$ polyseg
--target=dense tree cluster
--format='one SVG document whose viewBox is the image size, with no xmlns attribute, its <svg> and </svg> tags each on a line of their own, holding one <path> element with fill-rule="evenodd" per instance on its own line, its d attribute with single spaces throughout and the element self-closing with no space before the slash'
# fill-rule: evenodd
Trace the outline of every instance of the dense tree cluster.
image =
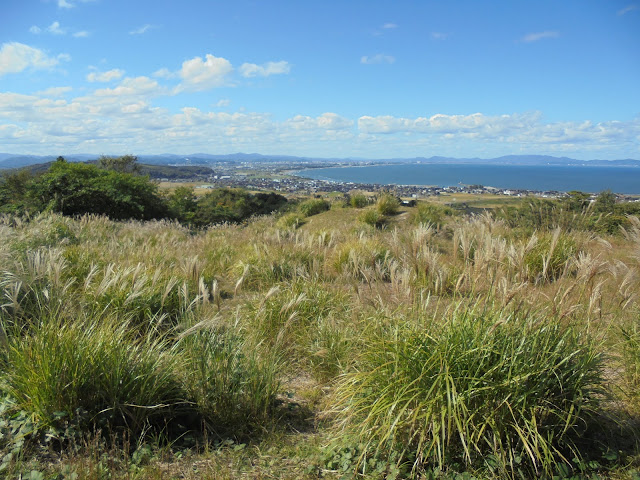
<svg viewBox="0 0 640 480">
<path fill-rule="evenodd" d="M 173 218 L 192 226 L 203 227 L 210 224 L 226 222 L 237 223 L 255 215 L 269 214 L 283 206 L 287 201 L 285 197 L 272 193 L 253 194 L 239 189 L 215 189 L 200 198 L 196 197 L 192 188 L 179 187 L 167 197 L 159 194 L 157 186 L 146 176 L 137 175 L 140 169 L 135 156 L 128 155 L 121 157 L 101 157 L 96 164 L 70 163 L 60 156 L 45 173 L 34 175 L 28 170 L 21 170 L 5 174 L 0 179 L 0 213 L 35 213 L 50 211 L 72 216 L 90 213 L 104 215 L 116 220 L 135 219 L 143 220 Z"/>
</svg>

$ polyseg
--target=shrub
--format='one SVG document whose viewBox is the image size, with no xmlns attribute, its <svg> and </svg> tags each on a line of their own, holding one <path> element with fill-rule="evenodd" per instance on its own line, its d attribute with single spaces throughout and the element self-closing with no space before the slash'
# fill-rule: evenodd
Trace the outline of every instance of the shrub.
<svg viewBox="0 0 640 480">
<path fill-rule="evenodd" d="M 219 223 L 237 223 L 247 219 L 252 216 L 269 214 L 277 210 L 287 203 L 286 198 L 278 194 L 272 193 L 267 194 L 261 193 L 254 195 L 238 188 L 221 188 L 210 191 L 197 201 L 197 207 L 192 217 L 193 223 L 197 226 L 204 226 Z"/>
<path fill-rule="evenodd" d="M 350 200 L 349 202 L 352 207 L 357 208 L 363 208 L 368 205 L 369 201 L 367 197 L 362 193 L 354 193 L 350 196 Z"/>
<path fill-rule="evenodd" d="M 299 205 L 299 211 L 305 216 L 312 216 L 321 213 L 330 209 L 331 205 L 327 200 L 321 199 L 310 199 L 303 202 Z"/>
<path fill-rule="evenodd" d="M 378 199 L 376 203 L 376 208 L 378 212 L 382 215 L 395 215 L 398 211 L 399 203 L 398 199 L 394 196 L 388 193 L 383 193 Z"/>
<path fill-rule="evenodd" d="M 368 225 L 378 228 L 382 227 L 386 223 L 386 218 L 376 210 L 366 210 L 358 217 L 360 221 Z"/>
<path fill-rule="evenodd" d="M 430 224 L 434 225 L 438 228 L 442 227 L 447 217 L 452 216 L 455 212 L 451 208 L 431 203 L 421 203 L 416 210 L 412 211 L 411 220 L 413 224 Z"/>
<path fill-rule="evenodd" d="M 382 455 L 413 463 L 413 468 L 446 468 L 453 464 L 494 469 L 499 476 L 513 476 L 518 469 L 526 477 L 552 472 L 557 465 L 580 454 L 575 442 L 598 407 L 600 395 L 603 391 L 603 357 L 578 327 L 561 325 L 559 321 L 525 317 L 505 317 L 497 312 L 457 310 L 444 323 L 433 321 L 424 330 L 408 329 L 373 341 L 360 370 L 346 375 L 338 386 L 335 401 L 340 427 L 338 437 L 351 439 L 362 447 L 358 469 L 365 470 L 368 458 Z"/>
</svg>

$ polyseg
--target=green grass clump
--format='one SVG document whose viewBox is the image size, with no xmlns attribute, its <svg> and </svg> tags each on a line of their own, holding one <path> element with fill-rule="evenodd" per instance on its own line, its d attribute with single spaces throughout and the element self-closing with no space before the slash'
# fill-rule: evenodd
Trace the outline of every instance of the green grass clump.
<svg viewBox="0 0 640 480">
<path fill-rule="evenodd" d="M 556 229 L 553 235 L 547 234 L 543 235 L 531 249 L 525 253 L 524 262 L 530 280 L 536 282 L 543 282 L 549 280 L 555 280 L 570 270 L 572 260 L 575 258 L 578 250 L 576 242 L 573 237 Z"/>
<path fill-rule="evenodd" d="M 625 371 L 628 389 L 632 396 L 637 402 L 640 398 L 637 387 L 640 387 L 640 320 L 635 320 L 630 327 L 621 329 L 622 345 L 622 358 Z"/>
<path fill-rule="evenodd" d="M 327 200 L 321 199 L 310 199 L 301 203 L 298 208 L 301 213 L 306 217 L 311 216 L 327 211 L 331 208 L 331 204 Z"/>
<path fill-rule="evenodd" d="M 194 399 L 197 409 L 206 429 L 219 438 L 243 438 L 270 421 L 270 416 L 279 387 L 278 372 L 280 366 L 277 353 L 266 354 L 261 357 L 259 350 L 248 345 L 244 334 L 237 326 L 232 328 L 200 326 L 196 325 L 184 333 L 179 342 L 180 349 L 184 352 L 186 360 L 185 370 L 186 386 L 190 398 Z"/>
<path fill-rule="evenodd" d="M 376 203 L 376 208 L 378 212 L 382 215 L 395 215 L 398 211 L 400 204 L 398 198 L 388 193 L 383 193 L 378 199 Z"/>
<path fill-rule="evenodd" d="M 176 415 L 176 411 L 185 398 L 181 382 L 176 374 L 180 357 L 172 354 L 164 341 L 137 336 L 125 321 L 112 322 L 107 319 L 85 321 L 68 319 L 58 321 L 52 320 L 33 327 L 26 335 L 10 338 L 8 344 L 6 390 L 21 410 L 31 413 L 40 426 L 58 428 L 66 421 L 73 421 L 82 429 L 105 428 L 111 431 L 122 429 L 132 435 L 138 435 L 150 427 L 162 428 Z"/>
<path fill-rule="evenodd" d="M 369 200 L 368 200 L 367 196 L 362 193 L 354 193 L 350 195 L 349 204 L 354 208 L 363 208 L 369 204 Z"/>
<path fill-rule="evenodd" d="M 581 454 L 575 443 L 598 408 L 603 388 L 603 355 L 597 352 L 592 342 L 575 326 L 563 326 L 557 321 L 526 317 L 508 317 L 496 312 L 458 310 L 442 322 L 432 321 L 423 328 L 397 330 L 395 337 L 386 336 L 373 342 L 361 369 L 344 377 L 337 389 L 335 410 L 338 414 L 341 438 L 350 438 L 360 446 L 359 470 L 366 469 L 368 458 L 383 456 L 412 464 L 414 471 L 457 467 L 490 469 L 500 476 L 512 476 L 519 472 L 527 477 L 542 474 L 549 475 L 560 465 Z"/>
<path fill-rule="evenodd" d="M 376 210 L 367 209 L 358 217 L 360 221 L 366 224 L 376 228 L 381 228 L 385 224 L 386 220 L 385 216 L 381 214 Z"/>
<path fill-rule="evenodd" d="M 447 218 L 454 215 L 454 210 L 449 207 L 432 203 L 422 203 L 411 213 L 411 221 L 415 224 L 432 224 L 438 229 L 443 226 Z"/>
<path fill-rule="evenodd" d="M 288 230 L 292 230 L 296 229 L 305 223 L 304 216 L 294 212 L 292 212 L 282 216 L 277 223 L 278 228 Z"/>
</svg>

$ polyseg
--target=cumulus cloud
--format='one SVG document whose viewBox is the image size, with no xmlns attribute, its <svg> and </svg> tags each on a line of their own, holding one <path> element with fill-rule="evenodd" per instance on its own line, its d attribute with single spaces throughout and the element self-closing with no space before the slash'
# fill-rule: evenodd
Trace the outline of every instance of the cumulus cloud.
<svg viewBox="0 0 640 480">
<path fill-rule="evenodd" d="M 287 121 L 287 125 L 296 130 L 340 130 L 344 130 L 352 128 L 355 123 L 351 120 L 334 113 L 328 112 L 314 118 L 309 116 L 297 115 Z"/>
<path fill-rule="evenodd" d="M 145 33 L 151 29 L 156 27 L 153 27 L 155 26 L 148 24 L 146 24 L 133 30 L 128 33 L 131 35 L 140 35 Z"/>
<path fill-rule="evenodd" d="M 231 64 L 227 59 L 207 54 L 204 60 L 200 57 L 196 57 L 187 61 L 183 62 L 181 70 L 179 74 L 183 81 L 182 85 L 178 89 L 178 91 L 185 90 L 200 91 L 223 86 L 228 84 L 228 77 L 233 72 L 233 68 Z"/>
<path fill-rule="evenodd" d="M 152 76 L 158 78 L 175 78 L 179 76 L 179 74 L 174 72 L 171 72 L 169 69 L 165 68 L 161 68 L 153 73 Z"/>
<path fill-rule="evenodd" d="M 522 37 L 521 41 L 528 43 L 536 42 L 540 40 L 546 39 L 555 38 L 559 37 L 559 33 L 555 31 L 544 31 L 542 32 L 530 33 Z"/>
<path fill-rule="evenodd" d="M 92 72 L 88 74 L 86 78 L 90 82 L 108 82 L 114 80 L 120 79 L 124 75 L 124 71 L 120 69 L 114 69 L 104 72 Z"/>
<path fill-rule="evenodd" d="M 66 54 L 61 54 L 56 57 L 51 57 L 41 50 L 18 42 L 13 42 L 9 43 L 4 43 L 0 49 L 0 76 L 9 73 L 19 73 L 29 68 L 36 69 L 49 69 L 54 67 L 62 61 L 66 61 L 70 60 L 70 56 Z"/>
<path fill-rule="evenodd" d="M 580 152 L 582 156 L 606 148 L 610 155 L 633 156 L 640 138 L 640 117 L 627 121 L 591 122 L 545 122 L 540 112 L 511 113 L 502 115 L 470 114 L 437 114 L 413 117 L 379 116 L 360 116 L 357 120 L 330 111 L 316 116 L 302 113 L 283 120 L 276 120 L 270 113 L 237 111 L 232 113 L 216 109 L 229 106 L 229 100 L 214 101 L 209 109 L 184 107 L 176 113 L 154 105 L 155 97 L 173 93 L 148 77 L 123 78 L 112 88 L 102 88 L 80 96 L 70 95 L 71 87 L 56 87 L 29 95 L 0 91 L 0 144 L 16 146 L 21 149 L 45 153 L 50 150 L 81 151 L 149 151 L 150 145 L 156 150 L 177 151 L 190 151 L 215 145 L 217 150 L 239 151 L 243 150 L 281 152 L 306 155 L 373 155 L 378 157 L 394 152 L 398 155 L 419 155 L 427 149 L 446 148 L 449 154 L 457 153 L 523 150 L 551 153 L 555 151 Z M 200 59 L 199 71 L 205 69 L 206 59 Z"/>
<path fill-rule="evenodd" d="M 363 64 L 382 64 L 384 63 L 389 64 L 393 64 L 395 61 L 395 57 L 389 55 L 381 54 L 377 54 L 373 56 L 362 56 L 360 62 Z"/>
<path fill-rule="evenodd" d="M 540 112 L 497 116 L 486 116 L 480 113 L 465 115 L 451 115 L 437 114 L 430 117 L 418 117 L 414 119 L 390 116 L 363 116 L 358 119 L 358 127 L 361 132 L 368 134 L 422 133 L 453 134 L 465 134 L 469 133 L 493 137 L 503 136 L 516 129 L 523 129 L 535 124 L 540 118 Z"/>
<path fill-rule="evenodd" d="M 290 64 L 285 61 L 280 61 L 276 62 L 268 62 L 262 65 L 247 63 L 242 64 L 239 68 L 239 71 L 242 76 L 247 78 L 259 76 L 264 77 L 279 74 L 286 74 L 290 73 Z"/>
</svg>

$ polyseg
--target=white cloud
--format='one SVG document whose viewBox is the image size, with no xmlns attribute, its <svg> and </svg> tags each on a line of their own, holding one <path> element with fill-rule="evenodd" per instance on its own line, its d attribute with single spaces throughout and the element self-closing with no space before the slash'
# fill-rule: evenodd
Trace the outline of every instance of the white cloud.
<svg viewBox="0 0 640 480">
<path fill-rule="evenodd" d="M 117 86 L 113 88 L 98 89 L 94 93 L 95 96 L 100 97 L 133 97 L 158 95 L 164 92 L 156 81 L 144 76 L 139 77 L 131 78 L 126 78 Z"/>
<path fill-rule="evenodd" d="M 362 56 L 360 62 L 363 64 L 384 64 L 382 63 L 393 64 L 395 61 L 395 57 L 389 55 L 381 54 L 377 54 L 371 57 L 367 56 Z"/>
<path fill-rule="evenodd" d="M 3 43 L 0 52 L 0 76 L 9 73 L 18 73 L 23 71 L 28 68 L 39 69 L 49 69 L 54 67 L 62 61 L 66 61 L 70 60 L 70 56 L 66 54 L 61 54 L 56 57 L 50 57 L 41 50 L 18 42 Z"/>
<path fill-rule="evenodd" d="M 153 73 L 152 76 L 158 78 L 164 78 L 168 79 L 171 78 L 175 78 L 179 76 L 179 74 L 175 72 L 171 72 L 169 69 L 165 68 L 161 68 Z"/>
<path fill-rule="evenodd" d="M 247 63 L 242 64 L 239 68 L 239 71 L 242 76 L 247 78 L 259 76 L 264 77 L 279 74 L 288 74 L 290 71 L 290 64 L 285 61 L 280 61 L 276 62 L 268 62 L 262 65 Z"/>
<path fill-rule="evenodd" d="M 223 86 L 228 84 L 228 76 L 232 73 L 233 68 L 230 62 L 223 58 L 207 54 L 204 61 L 200 56 L 183 62 L 180 74 L 183 82 L 177 91 L 187 90 L 200 91 Z"/>
<path fill-rule="evenodd" d="M 124 75 L 125 71 L 118 69 L 114 69 L 104 72 L 92 72 L 88 74 L 86 78 L 90 82 L 108 82 L 114 80 L 120 79 Z"/>
<path fill-rule="evenodd" d="M 84 3 L 88 3 L 93 1 L 95 0 L 57 0 L 57 4 L 59 8 L 63 8 L 68 9 L 75 7 L 78 2 Z"/>
<path fill-rule="evenodd" d="M 297 115 L 287 121 L 287 125 L 296 130 L 342 130 L 351 129 L 355 125 L 353 121 L 334 113 L 328 112 L 314 118 L 309 116 Z"/>
<path fill-rule="evenodd" d="M 43 32 L 43 31 L 54 35 L 64 35 L 67 33 L 66 29 L 63 29 L 58 21 L 54 21 L 51 25 L 43 29 L 35 25 L 29 28 L 30 33 L 35 34 L 39 34 Z"/>
<path fill-rule="evenodd" d="M 52 34 L 57 35 L 62 35 L 66 34 L 66 30 L 61 28 L 59 23 L 58 21 L 54 21 L 51 25 L 46 28 L 46 31 Z"/>
<path fill-rule="evenodd" d="M 78 31 L 73 34 L 73 37 L 78 38 L 85 38 L 89 36 L 90 35 L 88 31 Z"/>
<path fill-rule="evenodd" d="M 36 92 L 36 95 L 40 95 L 46 97 L 58 97 L 63 95 L 73 90 L 73 88 L 69 86 L 62 87 L 52 87 L 42 91 Z"/>
<path fill-rule="evenodd" d="M 620 10 L 616 13 L 620 16 L 624 15 L 639 8 L 638 5 L 632 4 L 631 4 Z"/>
<path fill-rule="evenodd" d="M 398 27 L 398 25 L 394 23 L 386 23 L 381 27 L 384 29 L 394 29 Z"/>
<path fill-rule="evenodd" d="M 143 34 L 150 30 L 150 29 L 155 28 L 154 26 L 149 24 L 146 24 L 133 30 L 128 33 L 131 35 L 138 35 Z"/>
<path fill-rule="evenodd" d="M 216 108 L 217 107 L 220 108 L 229 106 L 231 102 L 229 99 L 222 99 L 215 103 Z"/>
<path fill-rule="evenodd" d="M 559 37 L 559 33 L 555 31 L 545 31 L 541 32 L 531 33 L 522 37 L 521 41 L 526 43 L 530 43 L 538 41 L 544 39 L 555 38 Z"/>
</svg>

